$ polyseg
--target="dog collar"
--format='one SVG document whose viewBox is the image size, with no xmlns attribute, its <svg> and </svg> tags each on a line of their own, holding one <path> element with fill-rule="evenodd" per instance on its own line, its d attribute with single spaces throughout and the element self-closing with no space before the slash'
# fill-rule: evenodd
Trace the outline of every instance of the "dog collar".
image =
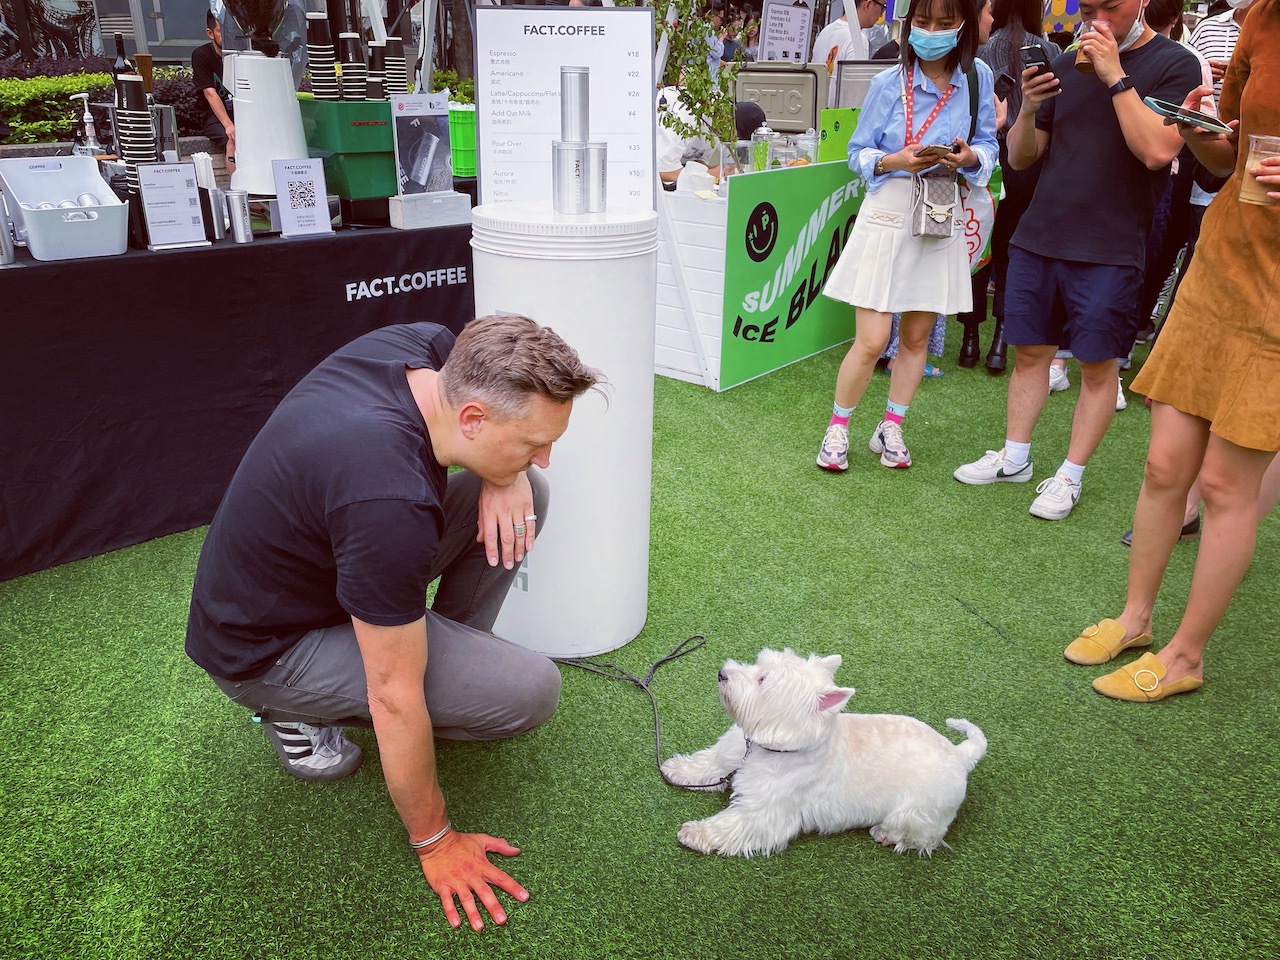
<svg viewBox="0 0 1280 960">
<path fill-rule="evenodd" d="M 785 750 L 781 749 L 768 747 L 748 739 L 746 741 L 748 753 L 752 748 L 758 748 L 763 751 L 777 753 L 781 754 L 803 752 L 802 750 L 796 749 Z"/>
</svg>

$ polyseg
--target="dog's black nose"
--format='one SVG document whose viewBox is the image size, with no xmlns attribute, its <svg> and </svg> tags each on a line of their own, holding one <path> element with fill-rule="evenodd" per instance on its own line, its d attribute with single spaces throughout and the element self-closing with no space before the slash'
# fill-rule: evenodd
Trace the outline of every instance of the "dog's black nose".
<svg viewBox="0 0 1280 960">
<path fill-rule="evenodd" d="M 722 668 L 718 673 L 718 682 L 725 682 L 727 679 L 727 674 Z"/>
</svg>

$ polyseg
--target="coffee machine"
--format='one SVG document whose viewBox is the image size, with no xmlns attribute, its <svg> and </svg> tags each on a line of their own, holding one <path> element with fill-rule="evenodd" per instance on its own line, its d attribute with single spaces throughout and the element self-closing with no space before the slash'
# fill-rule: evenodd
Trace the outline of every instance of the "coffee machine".
<svg viewBox="0 0 1280 960">
<path fill-rule="evenodd" d="M 236 168 L 231 178 L 231 188 L 259 196 L 274 196 L 276 192 L 271 161 L 308 159 L 308 151 L 289 61 L 278 56 L 280 47 L 272 38 L 286 12 L 287 0 L 225 0 L 225 6 L 237 25 L 250 41 L 251 51 L 227 53 L 224 59 L 224 81 L 234 97 L 235 153 Z"/>
</svg>

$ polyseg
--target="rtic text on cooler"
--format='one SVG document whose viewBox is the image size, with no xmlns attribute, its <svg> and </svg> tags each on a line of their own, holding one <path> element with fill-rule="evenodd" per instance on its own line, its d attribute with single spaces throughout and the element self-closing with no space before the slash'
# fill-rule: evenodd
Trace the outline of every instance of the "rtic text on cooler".
<svg viewBox="0 0 1280 960">
<path fill-rule="evenodd" d="M 464 265 L 403 274 L 398 277 L 393 276 L 381 277 L 370 280 L 346 283 L 345 288 L 347 301 L 418 291 L 429 288 L 468 283 L 467 269 Z"/>
</svg>

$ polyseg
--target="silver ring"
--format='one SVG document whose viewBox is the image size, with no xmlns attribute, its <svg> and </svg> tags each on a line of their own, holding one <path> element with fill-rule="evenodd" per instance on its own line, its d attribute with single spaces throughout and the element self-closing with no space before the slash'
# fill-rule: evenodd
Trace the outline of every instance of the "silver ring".
<svg viewBox="0 0 1280 960">
<path fill-rule="evenodd" d="M 525 516 L 524 520 L 531 522 L 536 521 L 538 518 L 536 514 L 533 514 Z"/>
<path fill-rule="evenodd" d="M 526 528 L 523 524 L 513 527 L 515 535 L 524 535 L 526 532 Z"/>
</svg>

